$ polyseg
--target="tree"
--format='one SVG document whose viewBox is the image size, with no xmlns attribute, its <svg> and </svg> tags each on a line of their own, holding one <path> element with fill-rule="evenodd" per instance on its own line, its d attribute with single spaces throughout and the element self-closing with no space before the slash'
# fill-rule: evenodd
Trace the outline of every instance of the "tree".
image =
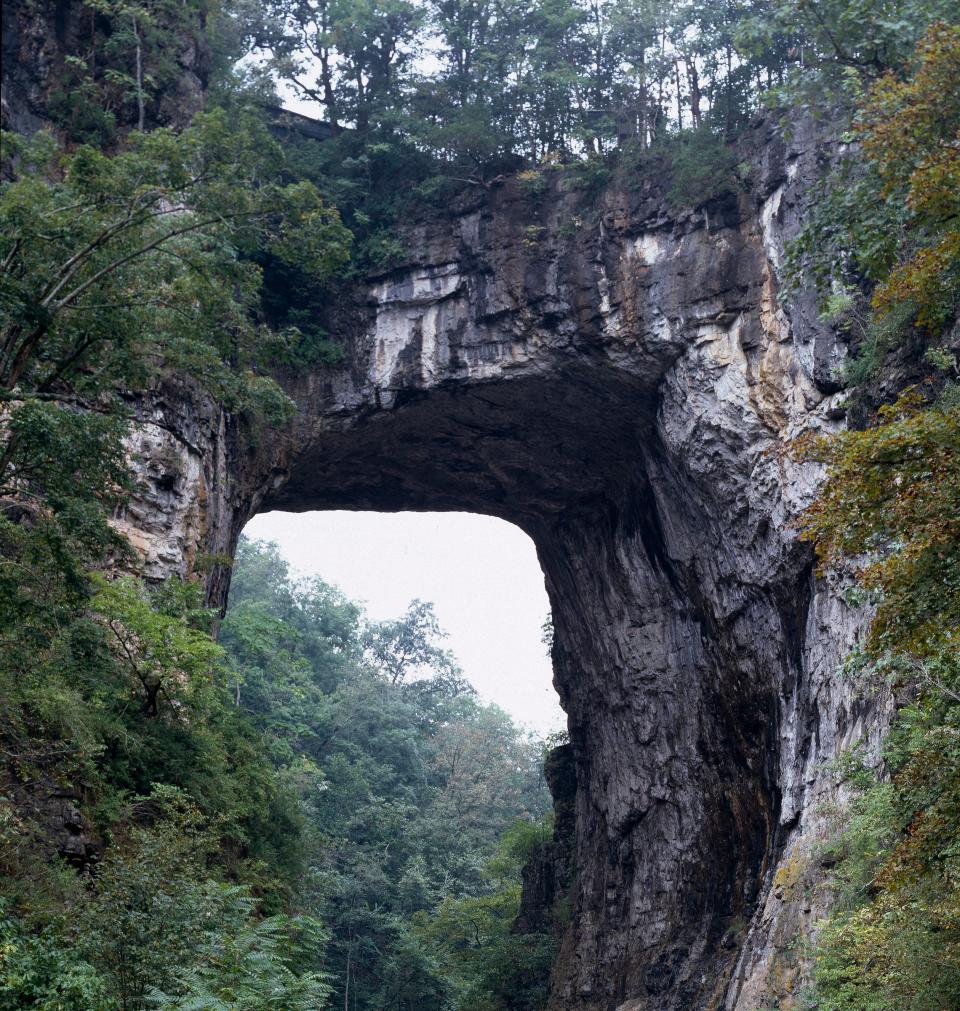
<svg viewBox="0 0 960 1011">
<path fill-rule="evenodd" d="M 960 711 L 960 420 L 956 387 L 948 377 L 925 393 L 909 389 L 880 410 L 867 429 L 801 441 L 800 454 L 828 466 L 825 484 L 803 518 L 804 536 L 816 543 L 821 565 L 839 568 L 860 583 L 856 598 L 876 606 L 866 639 L 844 664 L 866 694 L 893 691 L 898 707 L 880 768 L 865 769 L 855 754 L 841 756 L 840 771 L 855 793 L 846 829 L 832 842 L 839 859 L 832 879 L 838 901 L 820 936 L 816 954 L 816 978 L 820 1005 L 829 1011 L 872 1011 L 900 1004 L 927 1011 L 960 1001 L 960 872 L 955 841 L 960 830 L 960 750 L 956 745 Z M 960 91 L 957 31 L 935 23 L 920 42 L 915 70 L 905 79 L 883 76 L 868 89 L 857 127 L 870 171 L 860 178 L 872 229 L 886 215 L 898 224 L 890 240 L 856 252 L 875 284 L 873 307 L 881 325 L 896 316 L 898 337 L 915 321 L 934 340 L 956 311 L 956 96 Z M 955 376 L 955 357 L 945 346 L 927 351 L 927 362 Z"/>
<path fill-rule="evenodd" d="M 48 928 L 38 934 L 29 930 L 26 924 L 7 909 L 5 903 L 0 906 L 0 1008 L 4 1011 L 21 1011 L 26 1008 L 62 1011 L 117 1011 L 118 1005 L 106 981 L 89 962 L 82 960 L 58 934 L 56 930 Z"/>
<path fill-rule="evenodd" d="M 803 519 L 805 536 L 816 542 L 823 563 L 839 563 L 848 558 L 864 559 L 855 569 L 862 586 L 878 594 L 879 604 L 866 647 L 875 659 L 890 650 L 907 653 L 919 662 L 956 651 L 960 612 L 960 408 L 948 404 L 929 409 L 915 392 L 907 392 L 893 405 L 881 408 L 877 424 L 865 430 L 845 432 L 833 438 L 812 440 L 802 446 L 804 456 L 829 464 L 829 479 Z"/>
<path fill-rule="evenodd" d="M 178 87 L 184 74 L 183 54 L 195 46 L 202 60 L 202 46 L 197 44 L 206 11 L 198 0 L 85 0 L 72 19 L 71 40 L 77 48 L 66 55 L 64 68 L 53 76 L 48 108 L 52 120 L 65 131 L 70 140 L 104 147 L 116 142 L 132 129 L 142 130 L 178 120 L 185 112 L 169 102 L 169 93 Z"/>
<path fill-rule="evenodd" d="M 889 71 L 871 86 L 856 126 L 866 158 L 874 165 L 880 184 L 876 199 L 901 203 L 907 210 L 898 261 L 874 292 L 872 304 L 881 317 L 904 301 L 914 305 L 918 325 L 935 334 L 954 314 L 960 301 L 960 62 L 960 26 L 939 22 L 932 24 L 918 44 L 914 73 L 902 80 Z"/>
<path fill-rule="evenodd" d="M 738 29 L 739 43 L 756 58 L 766 49 L 767 53 L 782 52 L 786 43 L 787 68 L 793 70 L 790 95 L 795 84 L 804 94 L 804 80 L 814 88 L 829 87 L 835 99 L 852 84 L 855 99 L 857 82 L 875 79 L 889 70 L 900 70 L 912 59 L 917 43 L 932 22 L 951 19 L 954 7 L 944 0 L 832 0 L 816 3 L 805 0 L 776 0 L 771 4 L 749 9 Z"/>
<path fill-rule="evenodd" d="M 347 123 L 363 133 L 390 114 L 404 95 L 418 43 L 423 14 L 420 6 L 407 0 L 302 0 L 273 7 L 273 54 L 276 66 L 300 92 L 320 103 L 334 128 Z"/>
<path fill-rule="evenodd" d="M 281 916 L 258 919 L 255 902 L 246 888 L 218 883 L 204 876 L 205 862 L 217 845 L 216 836 L 205 826 L 201 812 L 174 789 L 159 788 L 138 803 L 138 816 L 148 821 L 112 849 L 100 869 L 93 894 L 80 910 L 76 946 L 96 966 L 122 1011 L 228 1006 L 244 1011 L 286 1010 L 319 1011 L 327 1006 L 329 991 L 322 974 L 307 966 L 318 964 L 326 938 L 318 923 L 305 918 L 291 920 Z"/>
<path fill-rule="evenodd" d="M 554 930 L 524 935 L 514 933 L 514 924 L 520 908 L 520 871 L 550 834 L 549 822 L 535 823 L 518 822 L 505 832 L 486 870 L 494 886 L 483 895 L 460 898 L 448 897 L 433 911 L 420 913 L 413 918 L 412 936 L 422 952 L 428 952 L 436 959 L 451 990 L 451 1004 L 458 1011 L 537 1011 L 544 1006 L 548 993 L 549 974 L 563 922 L 555 917 Z"/>
<path fill-rule="evenodd" d="M 348 235 L 310 184 L 280 182 L 281 152 L 251 117 L 237 131 L 223 112 L 211 112 L 179 134 L 164 129 L 133 137 L 130 148 L 112 157 L 85 146 L 69 154 L 59 152 L 48 136 L 30 141 L 5 133 L 3 158 L 17 160 L 15 179 L 4 184 L 0 201 L 0 270 L 3 317 L 0 327 L 0 389 L 24 392 L 101 391 L 118 381 L 140 379 L 159 363 L 189 367 L 220 394 L 240 398 L 244 365 L 250 365 L 258 331 L 250 314 L 260 277 L 252 262 L 240 255 L 263 246 L 321 276 L 344 264 Z M 263 382 L 248 374 L 249 391 Z"/>
<path fill-rule="evenodd" d="M 410 932 L 410 916 L 436 906 L 445 896 L 479 895 L 492 888 L 484 866 L 494 853 L 500 833 L 519 817 L 540 817 L 548 801 L 539 770 L 540 746 L 522 735 L 499 709 L 481 705 L 449 653 L 439 646 L 442 635 L 430 605 L 416 600 L 397 621 L 368 623 L 331 588 L 314 581 L 294 581 L 273 546 L 243 542 L 238 552 L 231 605 L 223 624 L 223 641 L 231 660 L 243 673 L 240 709 L 263 731 L 269 752 L 302 799 L 308 871 L 299 901 L 330 929 L 327 963 L 338 1001 L 371 1011 L 405 1000 L 439 1011 L 449 991 L 432 953 L 416 943 Z"/>
<path fill-rule="evenodd" d="M 368 661 L 395 686 L 410 678 L 430 672 L 433 676 L 453 677 L 461 673 L 452 654 L 440 648 L 435 641 L 443 636 L 431 603 L 415 600 L 410 603 L 405 615 L 401 619 L 380 622 L 369 627 L 363 642 Z"/>
</svg>

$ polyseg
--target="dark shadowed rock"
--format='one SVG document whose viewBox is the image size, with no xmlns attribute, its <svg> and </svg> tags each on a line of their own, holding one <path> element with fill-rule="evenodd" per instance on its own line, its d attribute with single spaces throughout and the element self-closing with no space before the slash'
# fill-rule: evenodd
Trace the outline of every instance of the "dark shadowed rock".
<svg viewBox="0 0 960 1011">
<path fill-rule="evenodd" d="M 566 916 L 576 832 L 576 764 L 571 745 L 563 745 L 553 749 L 547 754 L 544 765 L 544 774 L 553 801 L 554 823 L 552 838 L 540 845 L 522 872 L 522 892 L 519 912 L 513 928 L 516 933 L 525 934 L 554 931 Z"/>
</svg>

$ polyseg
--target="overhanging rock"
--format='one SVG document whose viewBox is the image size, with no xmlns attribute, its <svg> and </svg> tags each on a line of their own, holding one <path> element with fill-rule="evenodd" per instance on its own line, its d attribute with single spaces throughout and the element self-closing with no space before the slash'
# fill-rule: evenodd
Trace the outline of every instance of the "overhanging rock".
<svg viewBox="0 0 960 1011">
<path fill-rule="evenodd" d="M 118 520 L 142 550 L 146 574 L 156 579 L 212 559 L 211 598 L 224 602 L 230 569 L 219 564 L 252 514 L 268 509 L 468 510 L 496 515 L 523 527 L 536 543 L 553 606 L 555 682 L 569 719 L 577 784 L 572 919 L 555 968 L 552 1009 L 675 1011 L 720 1007 L 747 1011 L 791 998 L 799 971 L 787 949 L 795 934 L 809 931 L 819 907 L 803 889 L 783 889 L 778 867 L 815 871 L 811 856 L 833 788 L 822 766 L 844 745 L 881 721 L 852 700 L 833 674 L 863 619 L 812 572 L 809 550 L 798 543 L 791 522 L 811 496 L 819 474 L 779 453 L 788 440 L 807 430 L 831 430 L 841 417 L 833 372 L 845 350 L 802 298 L 789 311 L 778 298 L 778 271 L 784 240 L 796 227 L 817 155 L 814 140 L 799 130 L 789 146 L 766 126 L 751 139 L 752 186 L 678 218 L 667 213 L 656 182 L 623 174 L 602 193 L 564 192 L 550 173 L 545 191 L 533 192 L 515 179 L 438 220 L 408 229 L 408 261 L 337 308 L 326 323 L 348 352 L 344 365 L 278 376 L 299 409 L 291 428 L 253 437 L 185 382 L 170 382 L 138 404 L 139 493 Z"/>
</svg>

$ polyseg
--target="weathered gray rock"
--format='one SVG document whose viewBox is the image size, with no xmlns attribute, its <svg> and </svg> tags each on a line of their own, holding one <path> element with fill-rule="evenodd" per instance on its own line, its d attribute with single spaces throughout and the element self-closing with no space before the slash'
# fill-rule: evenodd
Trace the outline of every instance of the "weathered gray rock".
<svg viewBox="0 0 960 1011">
<path fill-rule="evenodd" d="M 4 817 L 7 841 L 14 840 L 14 845 L 3 855 L 6 867 L 16 866 L 24 852 L 43 860 L 61 859 L 82 873 L 89 872 L 99 858 L 103 847 L 103 841 L 81 811 L 84 788 L 82 784 L 67 787 L 34 766 L 29 776 L 3 776 L 3 795 L 0 799 L 0 816 Z"/>
<path fill-rule="evenodd" d="M 187 384 L 171 384 L 140 405 L 143 424 L 135 437 L 143 488 L 118 521 L 143 552 L 149 576 L 189 571 L 200 557 L 230 552 L 246 520 L 263 509 L 469 510 L 497 515 L 524 528 L 537 545 L 553 607 L 555 681 L 569 720 L 577 783 L 572 918 L 556 967 L 552 1008 L 588 1011 L 788 1007 L 804 973 L 787 950 L 795 932 L 810 932 L 823 901 L 807 887 L 817 876 L 816 850 L 837 799 L 825 765 L 846 743 L 878 733 L 883 716 L 852 699 L 834 671 L 863 623 L 834 587 L 814 576 L 809 548 L 797 542 L 793 521 L 815 489 L 821 474 L 782 455 L 785 442 L 807 430 L 834 430 L 843 414 L 834 373 L 846 350 L 804 301 L 790 310 L 777 297 L 783 240 L 798 228 L 807 186 L 823 153 L 810 131 L 798 130 L 789 144 L 767 125 L 750 138 L 751 188 L 677 218 L 666 213 L 657 180 L 621 175 L 601 196 L 561 191 L 553 175 L 540 196 L 513 180 L 446 217 L 410 227 L 408 261 L 332 312 L 328 325 L 349 352 L 348 364 L 278 377 L 300 408 L 291 429 L 250 435 Z M 210 595 L 223 603 L 229 569 L 214 565 Z"/>
</svg>

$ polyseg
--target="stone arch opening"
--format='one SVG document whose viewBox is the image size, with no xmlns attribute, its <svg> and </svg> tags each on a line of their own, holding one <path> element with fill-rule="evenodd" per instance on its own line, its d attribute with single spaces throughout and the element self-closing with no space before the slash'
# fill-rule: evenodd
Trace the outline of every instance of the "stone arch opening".
<svg viewBox="0 0 960 1011">
<path fill-rule="evenodd" d="M 813 580 L 809 554 L 789 526 L 814 478 L 776 453 L 791 436 L 837 416 L 827 375 L 838 353 L 833 335 L 776 301 L 776 262 L 800 204 L 804 156 L 767 145 L 751 191 L 673 221 L 655 188 L 615 184 L 602 194 L 550 191 L 534 197 L 513 180 L 432 222 L 410 227 L 407 262 L 345 294 L 323 323 L 344 349 L 343 363 L 276 375 L 298 408 L 291 426 L 252 432 L 207 402 L 186 417 L 185 403 L 201 404 L 180 388 L 143 407 L 161 442 L 174 432 L 184 461 L 173 523 L 194 532 L 155 565 L 158 572 L 190 568 L 189 551 L 229 554 L 248 518 L 268 510 L 472 511 L 502 518 L 526 531 L 536 545 L 554 616 L 554 678 L 569 720 L 576 775 L 576 848 L 571 921 L 554 971 L 552 1007 L 556 1011 L 689 1011 L 701 1008 L 751 1008 L 760 1000 L 769 952 L 763 940 L 782 911 L 772 896 L 773 872 L 816 795 L 817 767 L 845 726 L 844 703 L 827 682 L 853 625 L 835 593 Z M 230 576 L 224 565 L 210 579 L 210 599 L 223 603 Z M 758 935 L 746 928 L 767 917 Z"/>
<path fill-rule="evenodd" d="M 609 1009 L 641 994 L 647 1002 L 636 1007 L 693 1008 L 717 999 L 733 963 L 730 930 L 750 917 L 771 848 L 779 805 L 773 764 L 777 719 L 772 684 L 781 667 L 782 607 L 775 587 L 724 588 L 731 569 L 741 561 L 728 541 L 726 509 L 665 445 L 650 377 L 587 358 L 547 373 L 394 391 L 391 403 L 366 406 L 345 419 L 329 415 L 297 444 L 282 448 L 275 483 L 261 498 L 256 509 L 464 510 L 486 513 L 513 522 L 534 539 L 554 612 L 554 679 L 569 721 L 577 778 L 574 915 L 556 967 L 555 1008 Z M 737 596 L 735 608 L 722 598 L 725 592 Z"/>
<path fill-rule="evenodd" d="M 401 617 L 414 599 L 429 602 L 446 637 L 437 644 L 452 652 L 481 701 L 495 703 L 519 724 L 543 736 L 566 729 L 566 720 L 553 685 L 552 664 L 544 637 L 544 623 L 551 615 L 542 572 L 532 542 L 519 528 L 493 517 L 471 513 L 326 511 L 295 514 L 274 512 L 257 515 L 244 530 L 245 538 L 275 543 L 295 576 L 317 576 L 363 606 L 366 621 L 389 621 Z"/>
</svg>

